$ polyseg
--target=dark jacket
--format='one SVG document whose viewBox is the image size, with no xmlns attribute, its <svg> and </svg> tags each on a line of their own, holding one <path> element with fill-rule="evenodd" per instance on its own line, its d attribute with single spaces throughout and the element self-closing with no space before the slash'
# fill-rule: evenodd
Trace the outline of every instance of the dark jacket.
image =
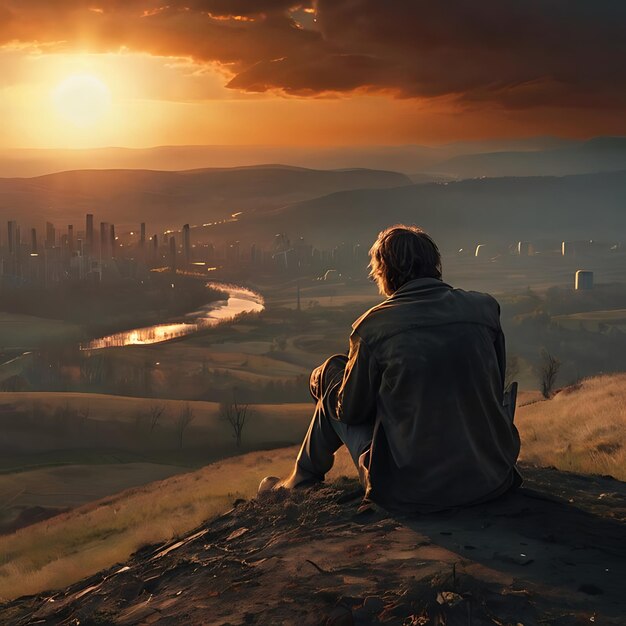
<svg viewBox="0 0 626 626">
<path fill-rule="evenodd" d="M 367 312 L 353 324 L 347 366 L 337 398 L 337 418 L 345 424 L 358 424 L 372 420 L 375 425 L 371 451 L 361 459 L 367 498 L 388 508 L 408 512 L 430 511 L 475 503 L 493 498 L 510 488 L 516 479 L 515 465 L 520 446 L 518 433 L 503 405 L 503 392 L 505 368 L 505 345 L 499 319 L 499 305 L 491 295 L 455 289 L 438 279 L 424 278 L 408 282 L 382 303 Z"/>
</svg>

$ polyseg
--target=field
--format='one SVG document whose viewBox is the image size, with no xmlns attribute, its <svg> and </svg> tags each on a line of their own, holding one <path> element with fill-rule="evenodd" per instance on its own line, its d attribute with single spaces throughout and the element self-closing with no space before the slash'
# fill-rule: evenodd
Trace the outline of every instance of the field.
<svg viewBox="0 0 626 626">
<path fill-rule="evenodd" d="M 124 559 L 135 550 L 148 543 L 165 540 L 192 529 L 203 520 L 228 508 L 236 497 L 249 498 L 254 494 L 260 479 L 266 475 L 287 475 L 298 448 L 293 447 L 254 452 L 216 462 L 199 470 L 182 474 L 98 500 L 0 538 L 0 597 L 7 598 L 64 585 Z M 626 481 L 626 374 L 584 380 L 579 386 L 562 389 L 552 400 L 541 400 L 536 392 L 522 392 L 516 419 L 522 439 L 521 459 L 527 463 L 552 466 L 565 470 L 589 473 L 609 474 Z M 344 474 L 355 475 L 346 452 L 340 451 L 332 476 Z M 275 423 L 297 414 L 295 407 L 286 406 L 266 410 L 282 411 Z M 303 412 L 293 432 L 301 434 L 306 423 Z M 266 413 L 266 425 L 274 420 Z"/>
<path fill-rule="evenodd" d="M 615 309 L 617 310 L 595 311 L 556 316 L 552 319 L 563 328 L 574 330 L 584 329 L 585 331 L 597 332 L 601 331 L 606 332 L 614 329 L 624 332 L 626 329 L 626 309 Z"/>
<path fill-rule="evenodd" d="M 248 406 L 241 449 L 236 447 L 232 428 L 220 413 L 219 404 L 206 402 L 152 401 L 147 399 L 109 396 L 95 394 L 8 392 L 1 395 L 0 419 L 0 532 L 5 532 L 57 513 L 118 492 L 200 467 L 213 461 L 251 450 L 270 448 L 299 441 L 309 419 L 312 407 L 306 404 Z M 183 429 L 180 416 L 188 416 L 192 419 Z"/>
<path fill-rule="evenodd" d="M 72 323 L 27 315 L 0 312 L 0 349 L 22 349 L 27 350 L 39 346 L 42 342 L 65 341 L 79 341 L 82 337 L 83 330 L 78 326 Z"/>
</svg>

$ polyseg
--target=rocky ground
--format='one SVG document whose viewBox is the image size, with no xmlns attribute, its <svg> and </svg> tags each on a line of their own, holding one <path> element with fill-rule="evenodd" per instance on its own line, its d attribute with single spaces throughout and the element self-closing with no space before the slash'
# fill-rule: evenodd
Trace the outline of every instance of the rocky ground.
<svg viewBox="0 0 626 626">
<path fill-rule="evenodd" d="M 340 479 L 328 485 L 294 493 L 277 492 L 256 500 L 236 502 L 233 509 L 174 542 L 143 549 L 126 562 L 62 590 L 19 599 L 0 607 L 0 623 L 18 626 L 36 624 L 90 625 L 119 624 L 213 624 L 442 625 L 625 624 L 626 604 L 626 484 L 607 477 L 585 477 L 549 469 L 525 468 L 525 487 L 492 503 L 463 510 L 418 517 L 399 517 L 361 504 L 362 493 L 355 479 Z"/>
</svg>

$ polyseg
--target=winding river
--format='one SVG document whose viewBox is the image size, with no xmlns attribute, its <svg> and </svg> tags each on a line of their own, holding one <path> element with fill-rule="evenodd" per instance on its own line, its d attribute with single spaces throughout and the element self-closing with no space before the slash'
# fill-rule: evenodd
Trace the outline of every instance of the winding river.
<svg viewBox="0 0 626 626">
<path fill-rule="evenodd" d="M 189 335 L 203 329 L 213 327 L 223 322 L 228 321 L 241 314 L 259 312 L 264 309 L 264 299 L 260 294 L 239 286 L 228 284 L 209 282 L 207 287 L 228 293 L 227 299 L 214 301 L 186 315 L 182 321 L 166 323 L 124 331 L 96 339 L 83 346 L 82 349 L 90 350 L 125 346 L 154 344 Z"/>
</svg>

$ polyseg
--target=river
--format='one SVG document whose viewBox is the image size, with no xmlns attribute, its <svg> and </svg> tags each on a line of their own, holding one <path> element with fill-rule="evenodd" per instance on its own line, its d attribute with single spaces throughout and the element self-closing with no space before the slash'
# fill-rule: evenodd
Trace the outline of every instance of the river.
<svg viewBox="0 0 626 626">
<path fill-rule="evenodd" d="M 80 348 L 89 350 L 136 345 L 145 345 L 159 343 L 181 337 L 190 335 L 203 329 L 213 327 L 223 322 L 228 321 L 241 314 L 259 312 L 264 310 L 264 300 L 261 295 L 251 290 L 235 285 L 209 282 L 206 286 L 229 294 L 226 300 L 213 301 L 197 310 L 189 313 L 181 320 L 128 330 L 95 339 Z"/>
</svg>

